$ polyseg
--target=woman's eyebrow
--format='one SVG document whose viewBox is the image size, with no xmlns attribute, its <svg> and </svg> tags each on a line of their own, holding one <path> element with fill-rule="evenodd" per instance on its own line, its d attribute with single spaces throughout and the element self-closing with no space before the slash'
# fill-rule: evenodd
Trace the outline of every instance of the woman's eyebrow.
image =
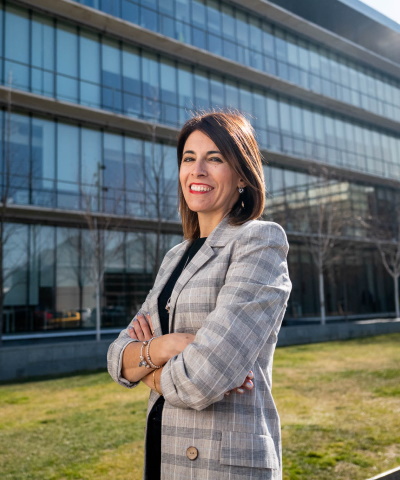
<svg viewBox="0 0 400 480">
<path fill-rule="evenodd" d="M 219 151 L 209 151 L 208 150 L 207 155 L 214 154 L 221 154 L 221 152 Z M 183 152 L 183 155 L 188 154 L 195 154 L 195 152 L 191 150 L 186 150 L 188 151 Z"/>
</svg>

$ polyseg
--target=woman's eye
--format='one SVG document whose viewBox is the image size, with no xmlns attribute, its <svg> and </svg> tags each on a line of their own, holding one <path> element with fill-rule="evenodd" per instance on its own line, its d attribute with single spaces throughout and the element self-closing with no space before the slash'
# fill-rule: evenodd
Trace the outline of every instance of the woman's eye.
<svg viewBox="0 0 400 480">
<path fill-rule="evenodd" d="M 190 157 L 186 157 L 181 161 L 185 162 L 189 162 L 194 161 L 194 158 Z"/>
<path fill-rule="evenodd" d="M 217 157 L 210 157 L 210 159 L 209 160 L 213 162 L 222 163 L 223 163 L 223 160 L 221 158 Z"/>
</svg>

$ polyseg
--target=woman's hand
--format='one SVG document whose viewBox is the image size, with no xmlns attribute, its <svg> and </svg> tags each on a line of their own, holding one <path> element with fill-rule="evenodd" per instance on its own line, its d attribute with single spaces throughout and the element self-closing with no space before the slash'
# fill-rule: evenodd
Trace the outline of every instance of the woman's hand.
<svg viewBox="0 0 400 480">
<path fill-rule="evenodd" d="M 254 388 L 254 384 L 252 380 L 254 379 L 254 375 L 252 371 L 249 371 L 249 372 L 243 384 L 239 387 L 233 389 L 225 393 L 225 397 L 226 396 L 230 395 L 231 392 L 235 392 L 241 394 L 245 393 L 245 391 L 249 391 L 253 389 Z"/>
<path fill-rule="evenodd" d="M 169 359 L 179 354 L 191 343 L 192 343 L 195 337 L 193 334 L 185 333 L 172 333 L 157 337 L 152 341 L 151 349 L 156 355 L 160 365 L 164 365 Z M 145 314 L 138 312 L 127 329 L 128 335 L 133 339 L 141 342 L 149 340 L 154 336 L 154 329 L 152 323 L 151 318 L 149 313 Z"/>
<path fill-rule="evenodd" d="M 158 337 L 152 341 L 155 349 L 158 343 L 157 353 L 162 356 L 162 360 L 160 364 L 165 364 L 171 358 L 182 352 L 195 338 L 194 334 L 178 333 L 173 333 Z M 127 329 L 128 334 L 131 338 L 142 342 L 151 339 L 154 335 L 154 331 L 150 315 L 149 313 L 145 314 L 139 311 Z M 254 385 L 253 380 L 255 375 L 250 370 L 242 385 L 225 393 L 226 397 L 232 392 L 242 394 L 253 389 Z M 151 381 L 150 375 L 141 379 L 151 388 Z"/>
<path fill-rule="evenodd" d="M 151 339 L 154 335 L 154 331 L 150 315 L 149 313 L 145 314 L 139 312 L 133 319 L 127 329 L 129 336 L 133 339 L 138 340 L 142 342 Z"/>
</svg>

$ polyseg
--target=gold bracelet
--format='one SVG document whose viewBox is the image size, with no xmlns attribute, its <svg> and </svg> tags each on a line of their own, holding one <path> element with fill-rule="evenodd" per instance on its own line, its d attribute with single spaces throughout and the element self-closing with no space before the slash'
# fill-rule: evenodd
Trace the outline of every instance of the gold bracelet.
<svg viewBox="0 0 400 480">
<path fill-rule="evenodd" d="M 154 370 L 153 373 L 153 383 L 154 389 L 158 395 L 163 396 L 163 394 L 157 389 L 155 377 L 156 370 Z"/>
</svg>

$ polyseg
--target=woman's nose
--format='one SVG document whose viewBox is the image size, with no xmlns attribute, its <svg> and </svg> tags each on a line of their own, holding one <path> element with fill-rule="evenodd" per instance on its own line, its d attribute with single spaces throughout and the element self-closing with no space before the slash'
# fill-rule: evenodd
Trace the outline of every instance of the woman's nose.
<svg viewBox="0 0 400 480">
<path fill-rule="evenodd" d="M 204 163 L 200 160 L 193 162 L 193 167 L 191 173 L 194 176 L 204 176 L 206 175 L 206 171 Z"/>
</svg>

